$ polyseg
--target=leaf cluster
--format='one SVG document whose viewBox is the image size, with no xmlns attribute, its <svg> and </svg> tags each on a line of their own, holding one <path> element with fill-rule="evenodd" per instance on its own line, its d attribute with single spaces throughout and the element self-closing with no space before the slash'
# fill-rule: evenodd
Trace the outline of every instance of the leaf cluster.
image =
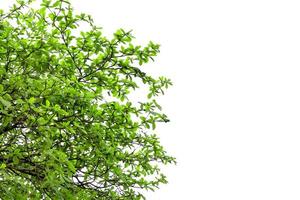
<svg viewBox="0 0 300 200">
<path fill-rule="evenodd" d="M 161 107 L 154 98 L 171 85 L 171 81 L 164 77 L 154 78 L 141 70 L 139 66 L 152 61 L 159 52 L 159 45 L 152 42 L 143 47 L 131 43 L 134 38 L 131 32 L 120 29 L 115 32 L 112 39 L 103 36 L 100 28 L 95 26 L 91 16 L 84 14 L 75 14 L 68 0 L 43 0 L 37 10 L 31 7 L 32 0 L 26 1 L 18 0 L 8 12 L 0 11 L 0 195 L 0 199 L 139 199 L 143 199 L 142 190 L 155 190 L 162 183 L 167 183 L 166 178 L 160 171 L 159 164 L 175 163 L 175 159 L 167 154 L 154 131 L 157 123 L 169 121 L 166 115 L 161 112 Z M 140 86 L 149 88 L 147 101 L 134 104 L 128 95 Z M 88 30 L 79 30 L 84 23 L 89 26 Z"/>
</svg>

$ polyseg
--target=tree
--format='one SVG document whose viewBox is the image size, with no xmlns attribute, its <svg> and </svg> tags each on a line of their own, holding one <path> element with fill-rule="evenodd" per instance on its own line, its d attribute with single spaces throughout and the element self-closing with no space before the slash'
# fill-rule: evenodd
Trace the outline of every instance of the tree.
<svg viewBox="0 0 300 200">
<path fill-rule="evenodd" d="M 133 45 L 131 31 L 117 30 L 111 39 L 104 37 L 89 15 L 74 13 L 69 1 L 65 0 L 43 0 L 37 9 L 31 6 L 34 0 L 18 1 L 6 12 L 0 9 L 0 195 L 0 199 L 144 199 L 143 191 L 156 189 L 162 183 L 167 183 L 166 178 L 160 169 L 163 164 L 175 163 L 175 158 L 167 154 L 154 131 L 157 122 L 169 122 L 167 116 L 161 111 L 161 107 L 155 99 L 159 95 L 171 84 L 170 80 L 164 77 L 155 78 L 144 72 L 139 66 L 154 59 L 159 51 L 159 45 L 152 42 L 145 46 Z M 136 102 L 129 96 L 139 87 L 149 92 L 145 102 Z"/>
</svg>

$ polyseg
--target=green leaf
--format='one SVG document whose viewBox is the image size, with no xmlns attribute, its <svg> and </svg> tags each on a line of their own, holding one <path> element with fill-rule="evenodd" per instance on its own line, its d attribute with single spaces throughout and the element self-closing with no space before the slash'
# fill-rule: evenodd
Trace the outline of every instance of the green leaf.
<svg viewBox="0 0 300 200">
<path fill-rule="evenodd" d="M 48 100 L 46 100 L 46 107 L 49 107 L 50 105 L 50 101 Z"/>
<path fill-rule="evenodd" d="M 38 121 L 38 124 L 42 126 L 46 124 L 47 123 L 47 119 L 46 121 L 43 117 L 39 117 L 41 118 L 38 118 L 37 123 Z"/>
<path fill-rule="evenodd" d="M 34 104 L 36 100 L 34 97 L 31 97 L 28 101 L 29 104 Z"/>
<path fill-rule="evenodd" d="M 42 7 L 39 11 L 39 12 L 41 16 L 45 16 L 46 14 L 46 7 Z"/>
<path fill-rule="evenodd" d="M 61 0 L 57 0 L 57 1 L 53 3 L 51 7 L 55 8 L 59 6 L 61 4 Z"/>
<path fill-rule="evenodd" d="M 16 156 L 14 156 L 13 159 L 13 164 L 18 165 L 19 163 L 19 158 Z"/>
<path fill-rule="evenodd" d="M 1 163 L 0 168 L 1 169 L 5 169 L 6 168 L 6 164 L 5 163 Z"/>
<path fill-rule="evenodd" d="M 150 99 L 151 98 L 153 94 L 152 93 L 148 93 L 147 98 Z"/>
<path fill-rule="evenodd" d="M 5 107 L 5 109 L 9 109 L 7 108 L 11 107 L 11 103 L 10 102 L 6 100 L 1 97 L 0 96 L 0 101 Z"/>
<path fill-rule="evenodd" d="M 71 172 L 75 173 L 76 171 L 76 169 L 73 164 L 69 161 L 68 163 L 68 167 L 71 171 Z"/>
</svg>

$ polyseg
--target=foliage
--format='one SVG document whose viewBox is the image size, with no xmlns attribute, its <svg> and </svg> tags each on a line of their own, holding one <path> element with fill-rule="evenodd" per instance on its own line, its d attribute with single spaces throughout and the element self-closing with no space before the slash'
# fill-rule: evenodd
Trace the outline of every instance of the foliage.
<svg viewBox="0 0 300 200">
<path fill-rule="evenodd" d="M 167 183 L 166 178 L 160 171 L 160 164 L 175 163 L 175 159 L 167 154 L 153 130 L 158 122 L 168 122 L 167 116 L 163 113 L 155 98 L 171 85 L 170 80 L 164 77 L 154 78 L 141 70 L 139 66 L 152 60 L 159 51 L 159 45 L 152 42 L 143 47 L 133 44 L 131 31 L 117 30 L 111 39 L 103 36 L 100 28 L 94 25 L 92 18 L 85 14 L 75 14 L 68 0 L 53 1 L 43 0 L 38 8 L 32 8 L 33 0 L 22 1 L 18 0 L 7 13 L 0 9 L 0 195 L 0 199 L 144 199 L 143 191 L 156 189 L 161 183 Z M 128 96 L 140 86 L 148 90 L 148 96 L 144 102 L 135 102 Z M 87 24 L 89 28 L 81 30 Z"/>
</svg>

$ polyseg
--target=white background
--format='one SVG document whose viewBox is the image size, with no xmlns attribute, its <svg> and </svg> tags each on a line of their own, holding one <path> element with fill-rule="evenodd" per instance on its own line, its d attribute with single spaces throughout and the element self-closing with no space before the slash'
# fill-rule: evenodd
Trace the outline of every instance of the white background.
<svg viewBox="0 0 300 200">
<path fill-rule="evenodd" d="M 300 22 L 299 1 L 285 0 L 153 0 L 72 0 L 75 10 L 90 13 L 108 36 L 117 28 L 132 29 L 137 41 L 143 43 L 152 40 L 161 44 L 161 53 L 154 64 L 148 65 L 150 73 L 167 76 L 173 80 L 174 86 L 159 100 L 172 122 L 158 126 L 157 131 L 166 150 L 177 158 L 178 165 L 164 168 L 170 184 L 161 186 L 160 190 L 147 194 L 148 200 L 300 200 L 300 194 L 300 76 Z M 7 4 L 8 0 L 1 0 L 0 6 Z"/>
</svg>

